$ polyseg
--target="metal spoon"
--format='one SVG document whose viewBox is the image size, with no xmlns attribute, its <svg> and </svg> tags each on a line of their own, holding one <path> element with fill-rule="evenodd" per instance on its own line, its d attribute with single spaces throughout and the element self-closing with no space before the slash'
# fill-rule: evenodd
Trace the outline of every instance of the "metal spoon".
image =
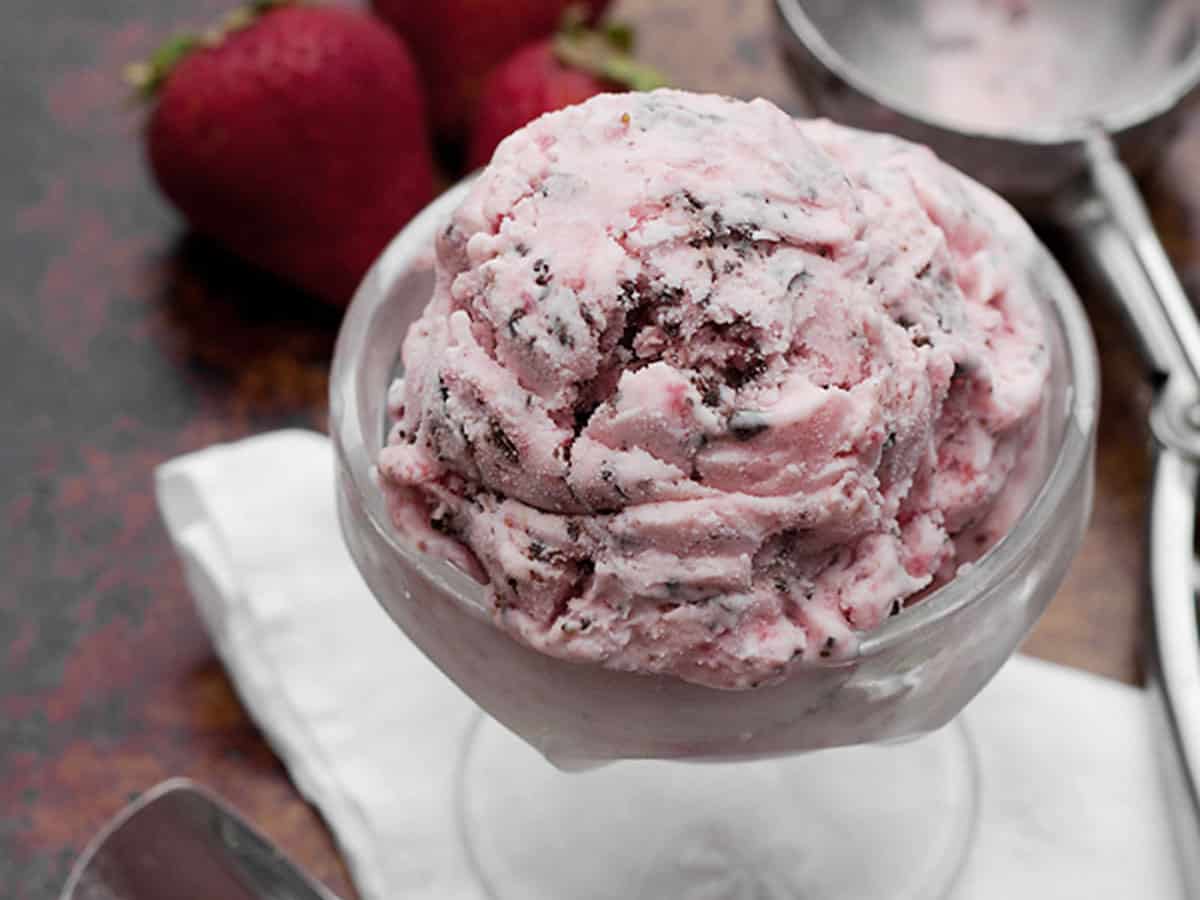
<svg viewBox="0 0 1200 900">
<path fill-rule="evenodd" d="M 1048 218 L 1066 227 L 1094 268 L 1107 278 L 1136 335 L 1157 390 L 1151 423 L 1157 449 L 1151 498 L 1149 578 L 1154 642 L 1150 679 L 1160 698 L 1171 760 L 1168 767 L 1186 865 L 1195 892 L 1200 895 L 1200 645 L 1193 576 L 1196 493 L 1200 483 L 1200 324 L 1159 239 L 1128 167 L 1146 167 L 1176 132 L 1186 108 L 1200 96 L 1200 4 L 1195 0 L 984 0 L 888 0 L 775 0 L 787 54 L 818 112 L 847 123 L 900 134 L 930 146 L 946 160 L 998 190 L 1032 216 Z M 1026 89 L 1027 118 L 983 100 L 973 108 L 946 102 L 981 85 L 948 83 L 945 68 L 931 78 L 930 53 L 978 51 L 1004 24 L 984 33 L 981 18 L 1008 13 L 1012 28 L 1057 28 L 1050 42 L 1027 30 L 1012 43 L 1002 78 L 991 85 L 1004 92 L 1032 72 L 1053 73 L 1044 90 Z M 930 42 L 939 15 L 966 15 L 957 46 L 936 46 Z"/>
<path fill-rule="evenodd" d="M 59 900 L 294 900 L 337 900 L 336 896 L 309 877 L 219 798 L 185 779 L 174 779 L 158 784 L 127 806 L 95 837 L 76 862 Z"/>
</svg>

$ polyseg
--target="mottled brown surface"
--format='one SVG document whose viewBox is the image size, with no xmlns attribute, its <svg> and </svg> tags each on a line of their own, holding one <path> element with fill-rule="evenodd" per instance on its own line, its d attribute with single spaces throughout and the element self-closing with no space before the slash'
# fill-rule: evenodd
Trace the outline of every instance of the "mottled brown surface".
<svg viewBox="0 0 1200 900">
<path fill-rule="evenodd" d="M 150 188 L 135 142 L 139 115 L 124 104 L 117 70 L 179 24 L 210 20 L 226 0 L 12 0 L 0 36 L 7 77 L 0 79 L 0 207 L 5 213 L 0 341 L 4 401 L 0 405 L 0 506 L 4 580 L 0 592 L 0 897 L 54 897 L 73 857 L 91 834 L 128 798 L 169 775 L 192 775 L 226 795 L 333 888 L 351 897 L 349 881 L 317 816 L 302 802 L 239 704 L 200 627 L 153 506 L 150 471 L 177 453 L 285 424 L 323 426 L 327 367 L 338 316 L 189 238 Z M 1131 682 L 1138 680 L 1139 585 L 1147 462 L 1145 420 L 1148 399 L 1129 340 L 1089 289 L 1104 366 L 1104 403 L 1095 518 L 1086 545 L 1061 594 L 1028 645 L 1035 654 Z M 766 0 L 625 0 L 618 8 L 642 22 L 643 52 L 683 87 L 771 97 L 793 111 L 802 108 L 775 55 Z M 1187 283 L 1195 283 L 1200 134 L 1192 128 L 1148 187 L 1155 210 Z"/>
</svg>

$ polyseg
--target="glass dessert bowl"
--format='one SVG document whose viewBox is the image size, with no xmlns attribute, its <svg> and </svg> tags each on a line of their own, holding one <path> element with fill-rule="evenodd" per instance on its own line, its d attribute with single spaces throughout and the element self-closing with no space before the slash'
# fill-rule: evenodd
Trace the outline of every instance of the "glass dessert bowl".
<svg viewBox="0 0 1200 900">
<path fill-rule="evenodd" d="M 448 191 L 402 231 L 370 272 L 346 315 L 335 353 L 331 386 L 331 429 L 336 449 L 339 514 L 348 547 L 374 594 L 409 638 L 489 716 L 555 764 L 557 770 L 489 720 L 480 724 L 464 745 L 459 803 L 465 843 L 486 890 L 500 897 L 802 896 L 939 897 L 953 880 L 970 840 L 976 776 L 964 732 L 945 728 L 1015 650 L 1054 595 L 1080 542 L 1090 511 L 1099 377 L 1091 334 L 1080 302 L 1055 262 L 1039 244 L 1032 255 L 1030 279 L 1044 315 L 1052 365 L 1036 441 L 995 513 L 1012 521 L 997 544 L 906 610 L 865 635 L 851 657 L 798 667 L 779 683 L 739 692 L 709 688 L 668 675 L 637 674 L 561 660 L 519 643 L 495 625 L 481 585 L 465 573 L 410 546 L 394 527 L 374 469 L 388 432 L 388 387 L 397 373 L 400 340 L 433 291 L 433 240 L 470 188 L 466 182 Z M 687 766 L 662 760 L 721 761 L 721 766 Z M 659 760 L 597 768 L 616 760 Z"/>
</svg>

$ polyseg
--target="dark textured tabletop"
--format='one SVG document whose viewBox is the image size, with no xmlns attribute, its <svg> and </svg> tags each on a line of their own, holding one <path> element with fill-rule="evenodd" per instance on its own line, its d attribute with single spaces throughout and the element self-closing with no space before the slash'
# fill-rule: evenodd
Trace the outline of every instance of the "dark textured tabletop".
<svg viewBox="0 0 1200 900">
<path fill-rule="evenodd" d="M 169 775 L 190 775 L 225 795 L 336 891 L 354 896 L 331 840 L 244 712 L 197 618 L 153 503 L 151 475 L 155 465 L 182 452 L 287 424 L 323 428 L 327 369 L 339 315 L 193 239 L 156 195 L 142 166 L 138 136 L 141 113 L 127 102 L 119 71 L 179 26 L 207 23 L 230 5 L 224 0 L 8 0 L 0 41 L 0 210 L 0 567 L 0 898 L 55 897 L 74 856 L 94 831 L 130 797 Z M 1064 587 L 1026 647 L 1033 654 L 1129 682 L 1139 680 L 1140 582 L 1148 459 L 1145 422 L 1149 397 L 1130 342 L 1096 290 L 1084 288 L 1102 353 L 1104 392 L 1095 516 L 1087 541 Z M 616 8 L 641 25 L 642 53 L 681 87 L 769 97 L 795 112 L 803 109 L 777 58 L 767 0 L 624 0 Z M 1146 185 L 1163 236 L 1189 287 L 1197 285 L 1196 243 L 1200 230 L 1200 132 L 1190 127 Z"/>
</svg>

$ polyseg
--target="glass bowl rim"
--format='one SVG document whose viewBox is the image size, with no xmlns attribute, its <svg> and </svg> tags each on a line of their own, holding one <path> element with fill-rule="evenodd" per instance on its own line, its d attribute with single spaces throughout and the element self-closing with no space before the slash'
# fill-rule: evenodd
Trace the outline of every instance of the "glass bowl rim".
<svg viewBox="0 0 1200 900">
<path fill-rule="evenodd" d="M 1049 436 L 1054 458 L 1040 486 L 1009 531 L 967 570 L 933 591 L 899 616 L 888 618 L 877 629 L 862 633 L 857 652 L 839 665 L 887 652 L 985 597 L 1014 571 L 1056 522 L 1056 515 L 1090 458 L 1095 435 L 1099 398 L 1099 368 L 1097 352 L 1087 316 L 1072 284 L 1043 243 L 1035 237 L 1035 265 L 1046 288 L 1066 353 L 1065 366 L 1069 373 L 1067 408 L 1059 426 L 1060 436 Z M 365 276 L 347 310 L 336 343 L 330 378 L 330 429 L 338 469 L 348 476 L 341 481 L 354 493 L 354 507 L 364 512 L 368 523 L 390 549 L 424 569 L 429 558 L 405 545 L 386 516 L 380 520 L 380 504 L 368 501 L 382 494 L 376 480 L 374 451 L 369 450 L 359 414 L 362 405 L 356 369 L 370 339 L 375 318 L 392 297 L 393 282 L 432 249 L 432 237 L 461 202 L 477 175 L 463 179 L 436 198 L 395 236 Z M 466 602 L 479 615 L 487 612 L 476 603 Z M 398 355 L 402 336 L 395 341 Z"/>
</svg>

